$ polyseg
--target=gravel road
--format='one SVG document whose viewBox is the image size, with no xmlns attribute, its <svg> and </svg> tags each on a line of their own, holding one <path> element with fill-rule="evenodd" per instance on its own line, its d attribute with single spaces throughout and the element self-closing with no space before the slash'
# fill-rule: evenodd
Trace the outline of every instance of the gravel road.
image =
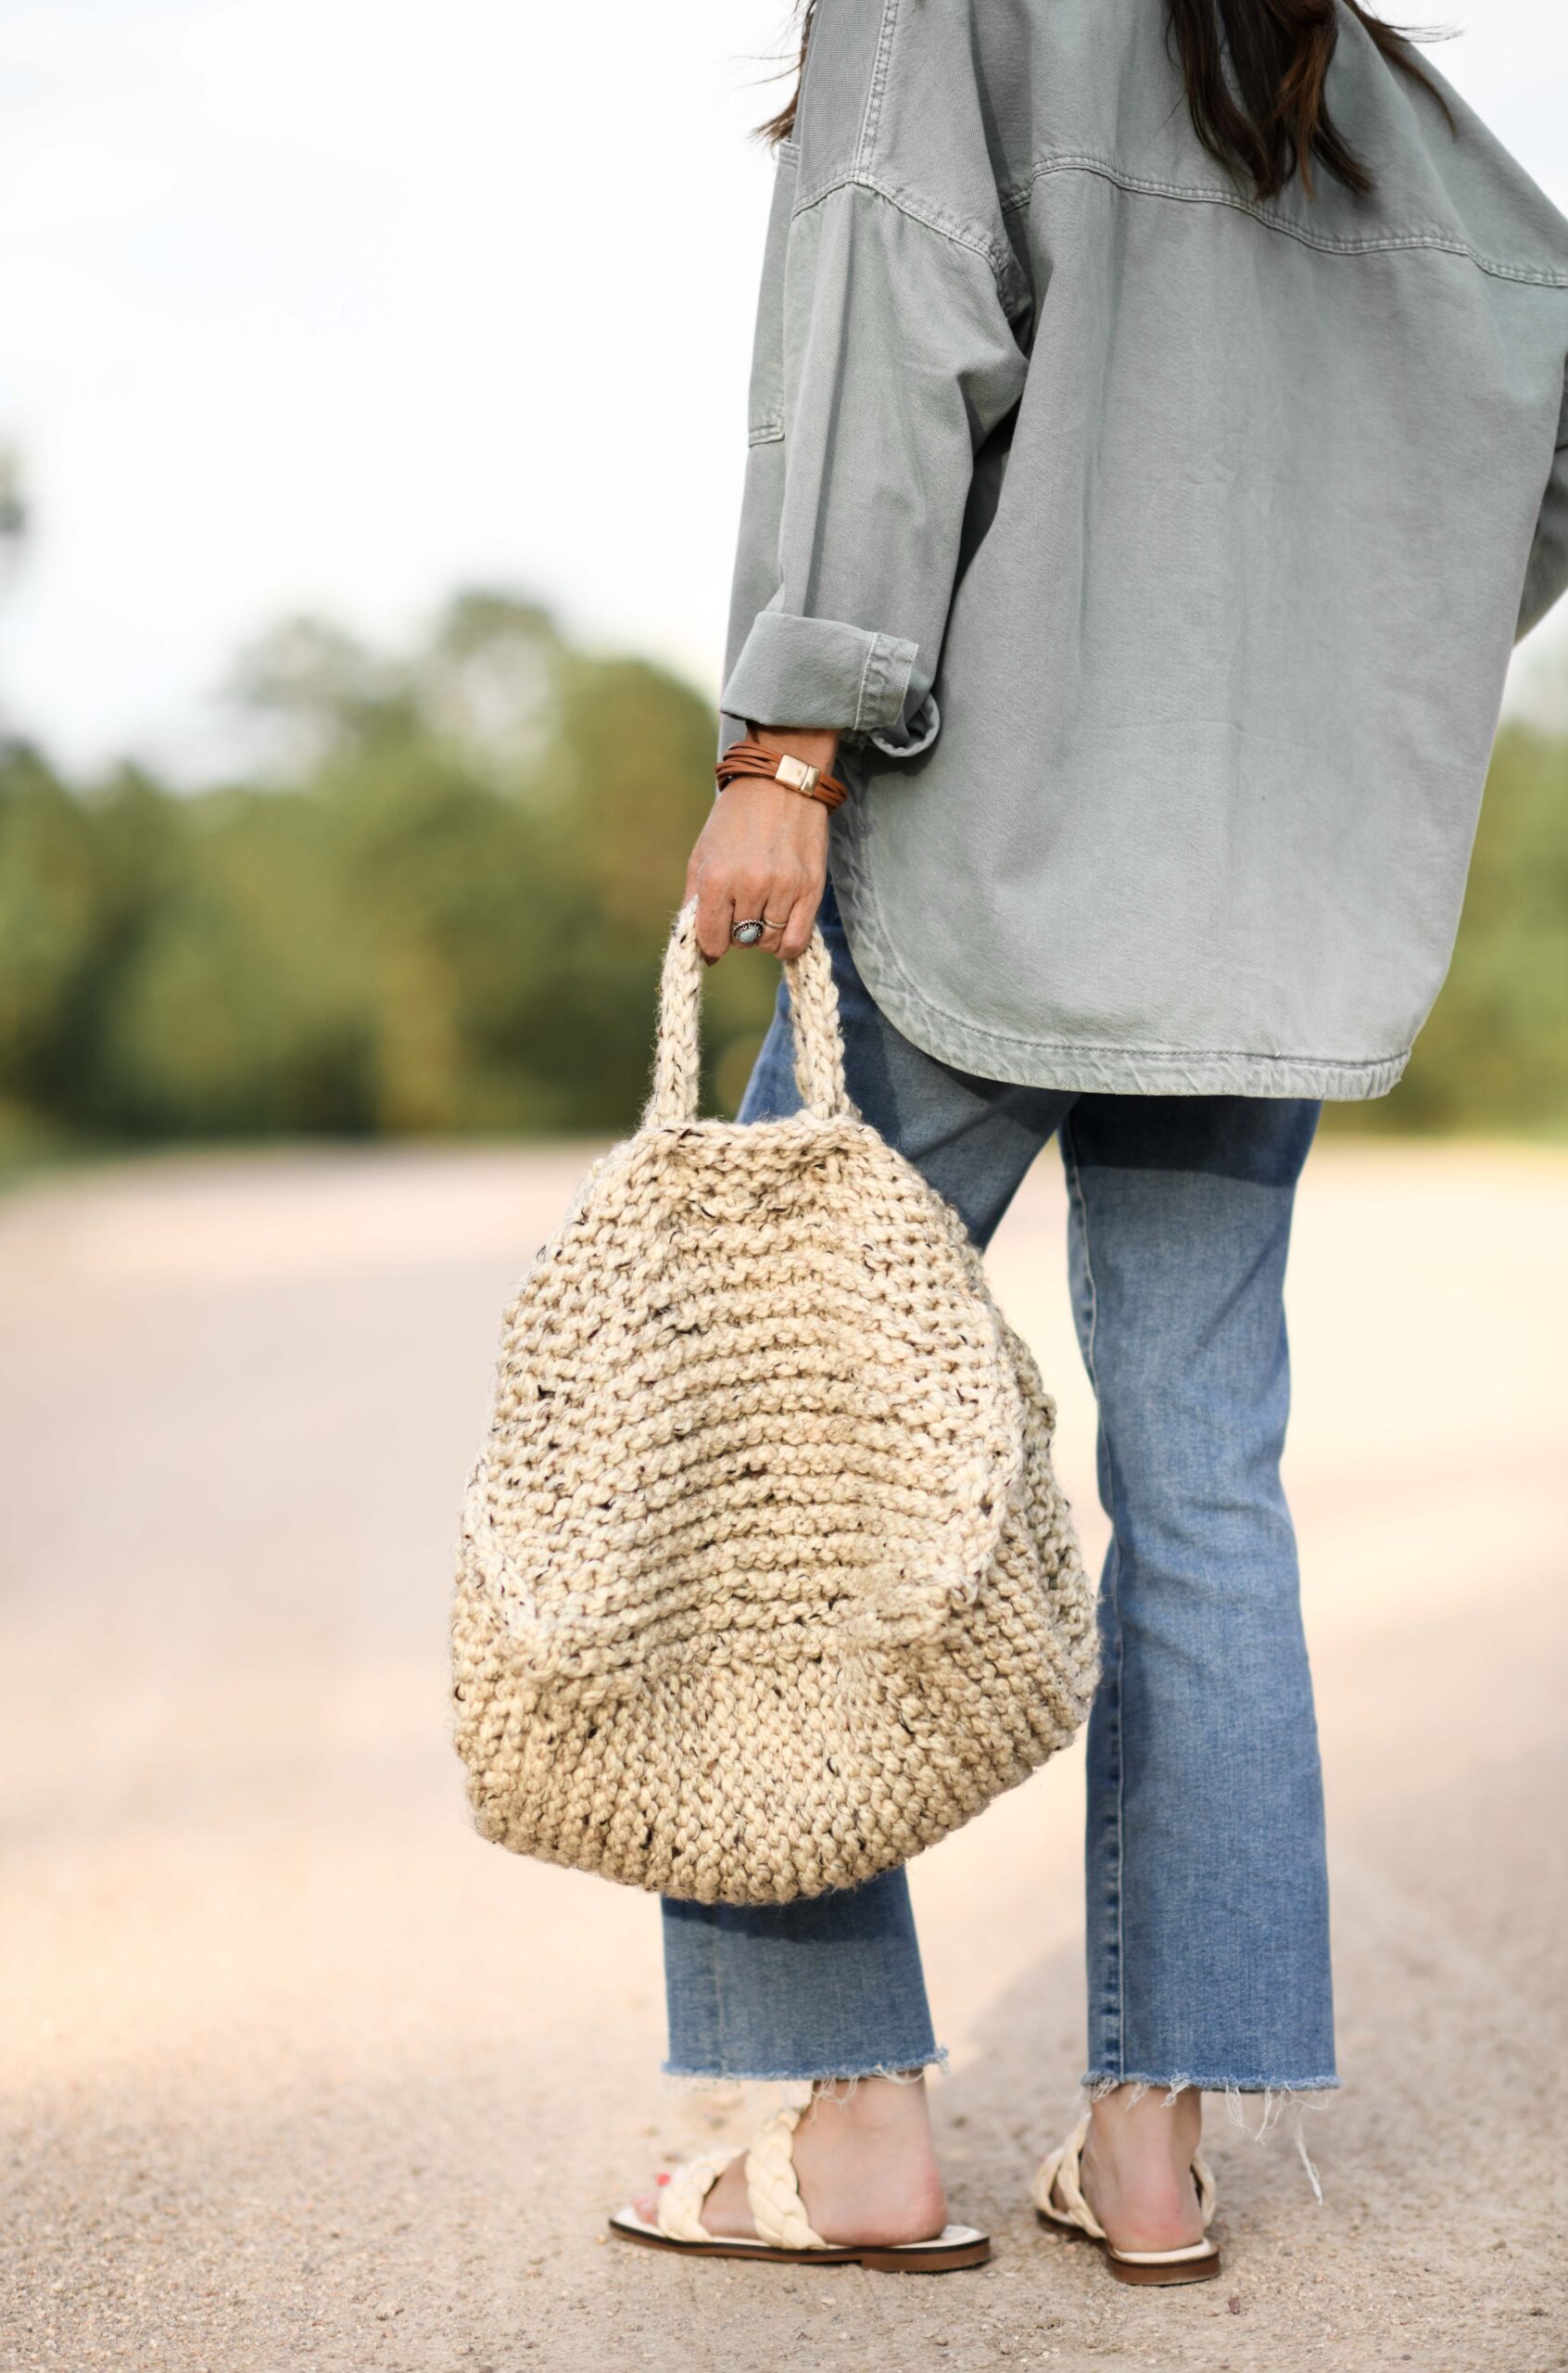
<svg viewBox="0 0 1568 2373">
<path fill-rule="evenodd" d="M 1325 2200 L 1316 2204 L 1287 2132 L 1257 2142 L 1210 2105 L 1227 2272 L 1214 2287 L 1145 2293 L 1112 2285 L 1092 2252 L 1036 2231 L 1025 2200 L 1032 2162 L 1071 2114 L 1081 2047 L 1078 1756 L 1065 1758 L 916 1866 L 929 1973 L 953 2072 L 935 2095 L 955 2212 L 996 2234 L 993 2266 L 940 2281 L 672 2263 L 602 2242 L 602 2214 L 669 2155 L 745 2130 L 761 2102 L 664 2089 L 655 1907 L 611 1885 L 516 1861 L 471 1837 L 446 1736 L 444 1622 L 455 1507 L 482 1419 L 499 1301 L 579 1174 L 582 1152 L 290 1153 L 124 1165 L 37 1185 L 0 1205 L 0 1783 L 6 1813 L 0 2011 L 0 2367 L 173 2373 L 613 2373 L 1014 2367 L 1537 2373 L 1568 2365 L 1562 2243 L 1565 1467 L 1568 1464 L 1568 1154 L 1326 1147 L 1308 1172 L 1291 1285 L 1297 1411 L 1290 1458 L 1328 1763 L 1345 2090 L 1307 2122 Z M 993 1266 L 1061 1400 L 1065 1477 L 1095 1548 L 1090 1413 L 1065 1308 L 1061 1179 L 1045 1161 L 1008 1221 Z"/>
</svg>

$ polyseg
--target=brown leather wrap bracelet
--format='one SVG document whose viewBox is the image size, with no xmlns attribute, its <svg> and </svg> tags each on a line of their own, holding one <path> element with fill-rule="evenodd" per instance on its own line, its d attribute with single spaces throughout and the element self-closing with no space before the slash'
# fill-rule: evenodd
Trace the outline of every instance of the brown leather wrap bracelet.
<svg viewBox="0 0 1568 2373">
<path fill-rule="evenodd" d="M 715 780 L 721 792 L 732 781 L 740 778 L 774 780 L 832 809 L 841 805 L 847 796 L 847 786 L 833 776 L 786 754 L 767 750 L 754 741 L 744 740 L 727 750 L 715 768 Z"/>
</svg>

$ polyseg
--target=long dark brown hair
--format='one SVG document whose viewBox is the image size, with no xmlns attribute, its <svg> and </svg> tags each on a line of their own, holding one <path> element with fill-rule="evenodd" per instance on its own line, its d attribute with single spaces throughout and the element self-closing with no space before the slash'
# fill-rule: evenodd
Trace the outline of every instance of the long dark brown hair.
<svg viewBox="0 0 1568 2373">
<path fill-rule="evenodd" d="M 1372 190 L 1374 174 L 1342 137 L 1326 103 L 1325 84 L 1338 38 L 1337 0 L 1166 0 L 1168 32 L 1178 51 L 1194 126 L 1204 146 L 1233 177 L 1249 180 L 1260 199 L 1277 196 L 1296 172 L 1310 195 L 1318 164 L 1359 195 Z M 1355 0 L 1343 2 L 1391 65 L 1428 90 L 1447 108 L 1411 46 L 1412 35 L 1385 22 Z M 776 144 L 793 133 L 800 91 L 799 79 L 790 101 L 761 131 Z M 818 0 L 803 0 L 800 57 L 802 71 Z"/>
</svg>

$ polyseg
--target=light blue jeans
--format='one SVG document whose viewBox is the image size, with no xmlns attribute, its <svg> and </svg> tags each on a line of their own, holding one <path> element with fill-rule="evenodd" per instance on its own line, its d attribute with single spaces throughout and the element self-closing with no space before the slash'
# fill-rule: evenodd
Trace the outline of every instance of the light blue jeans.
<svg viewBox="0 0 1568 2373">
<path fill-rule="evenodd" d="M 1070 1278 L 1078 1333 L 1099 1407 L 1099 1490 L 1115 1529 L 1101 1588 L 1104 1669 L 1089 1728 L 1087 1850 L 1088 2062 L 1085 2081 L 1251 2091 L 1328 2088 L 1335 2081 L 1320 1764 L 1292 1527 L 1278 1475 L 1289 1400 L 1283 1286 L 1296 1184 L 1319 1118 L 1312 1101 L 1079 1094 L 999 1084 L 960 1073 L 915 1047 L 882 1016 L 857 977 L 830 893 L 820 918 L 838 977 L 851 1094 L 865 1115 L 957 1210 L 983 1248 L 1041 1148 L 1057 1134 L 1069 1185 Z M 905 1879 L 901 1870 L 854 1890 L 754 1910 L 665 1900 L 663 1918 L 673 2075 L 802 2080 L 908 2070 L 938 2059 Z M 764 1045 L 741 1112 L 755 1121 L 797 1109 L 788 1018 L 781 1007 Z"/>
</svg>

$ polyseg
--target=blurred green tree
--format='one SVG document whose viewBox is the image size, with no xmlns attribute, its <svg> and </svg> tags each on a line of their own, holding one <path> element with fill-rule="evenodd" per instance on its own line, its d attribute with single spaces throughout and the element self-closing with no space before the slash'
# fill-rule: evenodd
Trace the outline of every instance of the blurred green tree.
<svg viewBox="0 0 1568 2373">
<path fill-rule="evenodd" d="M 657 968 L 689 847 L 710 800 L 714 717 L 692 690 L 648 661 L 578 649 L 537 604 L 481 590 L 459 596 L 411 652 L 374 652 L 322 620 L 289 621 L 242 657 L 234 689 L 272 753 L 252 780 L 180 796 L 133 768 L 83 791 L 63 781 L 35 749 L 0 745 L 0 1145 L 334 1134 L 621 1131 L 633 1120 L 645 1089 Z M 1338 1129 L 1559 1131 L 1568 1107 L 1568 737 L 1513 726 L 1499 737 L 1452 975 L 1403 1084 L 1380 1104 L 1331 1108 Z M 777 968 L 746 958 L 719 967 L 703 999 L 711 1096 L 732 1110 L 770 1012 Z"/>
<path fill-rule="evenodd" d="M 101 918 L 100 871 L 92 815 L 29 746 L 13 745 L 0 756 L 0 1095 L 21 1110 L 52 1111 L 70 1099 L 74 1061 L 82 1050 L 83 999 L 98 940 Z"/>
<path fill-rule="evenodd" d="M 1329 1107 L 1336 1129 L 1364 1132 L 1562 1134 L 1568 1123 L 1568 736 L 1511 724 L 1498 737 L 1473 857 L 1461 922 L 1449 974 L 1400 1084 L 1388 1098 L 1366 1104 Z"/>
</svg>

